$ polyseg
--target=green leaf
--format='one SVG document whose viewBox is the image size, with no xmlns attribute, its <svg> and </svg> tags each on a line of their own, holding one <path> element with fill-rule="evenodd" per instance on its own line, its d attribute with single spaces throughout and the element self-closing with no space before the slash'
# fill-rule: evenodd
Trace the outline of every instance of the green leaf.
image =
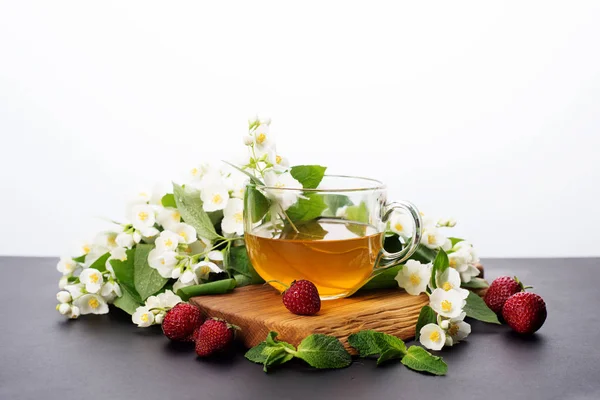
<svg viewBox="0 0 600 400">
<path fill-rule="evenodd" d="M 349 344 L 358 351 L 361 357 L 366 357 L 376 355 L 380 355 L 380 356 L 377 362 L 378 365 L 384 362 L 392 359 L 401 358 L 406 354 L 406 347 L 403 341 L 395 336 L 372 330 L 364 330 L 357 333 L 350 335 L 348 339 Z"/>
<path fill-rule="evenodd" d="M 111 259 L 110 263 L 112 267 L 119 284 L 122 288 L 125 287 L 129 292 L 136 300 L 141 302 L 141 298 L 137 292 L 135 288 L 134 275 L 134 269 L 135 249 L 130 249 L 126 251 L 127 260 L 123 261 L 116 259 Z"/>
<path fill-rule="evenodd" d="M 129 291 L 126 287 L 122 287 L 122 296 L 115 299 L 113 302 L 114 305 L 119 308 L 131 315 L 135 312 L 138 307 L 143 304 L 135 298 Z"/>
<path fill-rule="evenodd" d="M 464 241 L 464 239 L 453 237 L 451 237 L 447 238 L 451 241 L 452 247 L 458 243 L 462 241 Z"/>
<path fill-rule="evenodd" d="M 184 287 L 177 291 L 177 295 L 182 298 L 183 301 L 187 301 L 192 297 L 204 295 L 209 295 L 222 294 L 232 291 L 236 286 L 236 280 L 232 278 L 226 279 L 202 284 Z"/>
<path fill-rule="evenodd" d="M 481 278 L 471 278 L 471 282 L 463 283 L 462 282 L 461 287 L 469 289 L 481 289 L 488 288 L 489 286 L 488 282 L 485 280 Z"/>
<path fill-rule="evenodd" d="M 209 240 L 214 240 L 220 237 L 216 232 L 210 218 L 202 208 L 202 202 L 198 193 L 188 193 L 180 186 L 174 183 L 173 182 L 174 195 L 177 207 L 184 221 L 188 224 L 194 227 L 198 235 Z"/>
<path fill-rule="evenodd" d="M 327 215 L 332 217 L 336 216 L 336 213 L 339 208 L 353 204 L 349 197 L 344 195 L 334 194 L 328 194 L 324 196 L 324 200 L 327 206 Z"/>
<path fill-rule="evenodd" d="M 437 288 L 436 279 L 437 274 L 445 271 L 449 266 L 449 260 L 447 255 L 445 251 L 440 248 L 436 257 L 434 261 L 431 276 L 431 288 Z"/>
<path fill-rule="evenodd" d="M 466 304 L 463 310 L 466 314 L 466 316 L 475 319 L 485 322 L 489 323 L 500 324 L 497 315 L 487 306 L 482 298 L 473 292 L 469 292 L 469 294 L 466 300 Z"/>
<path fill-rule="evenodd" d="M 302 359 L 314 368 L 341 368 L 346 367 L 351 364 L 352 360 L 350 355 L 345 349 L 340 341 L 335 337 L 322 334 L 312 334 L 304 339 L 299 345 L 295 356 Z"/>
<path fill-rule="evenodd" d="M 134 261 L 134 285 L 137 292 L 140 296 L 142 301 L 146 300 L 150 296 L 161 290 L 164 285 L 168 282 L 168 278 L 164 278 L 159 274 L 157 270 L 149 266 L 148 259 L 148 255 L 154 246 L 150 244 L 138 244 L 136 247 Z"/>
<path fill-rule="evenodd" d="M 303 186 L 303 188 L 308 188 L 312 189 L 317 188 L 323 177 L 327 168 L 322 166 L 316 165 L 301 165 L 299 166 L 295 166 L 291 168 L 290 172 L 293 178 L 300 182 Z"/>
<path fill-rule="evenodd" d="M 225 255 L 224 260 L 226 269 L 234 275 L 239 274 L 248 278 L 248 284 L 255 284 L 264 283 L 264 280 L 256 272 L 253 267 L 248 256 L 246 246 L 239 246 L 237 247 L 230 247 L 229 251 Z"/>
<path fill-rule="evenodd" d="M 402 265 L 399 265 L 386 269 L 380 272 L 373 278 L 368 282 L 359 289 L 361 290 L 369 290 L 384 289 L 399 288 L 398 283 L 395 278 L 402 267 Z"/>
<path fill-rule="evenodd" d="M 357 222 L 365 223 L 369 223 L 369 210 L 365 202 L 361 202 L 359 205 L 349 206 L 346 209 L 345 216 L 347 220 Z"/>
<path fill-rule="evenodd" d="M 416 325 L 415 340 L 419 340 L 420 335 L 420 331 L 422 327 L 430 323 L 437 323 L 437 315 L 433 309 L 427 305 L 422 307 Z"/>
<path fill-rule="evenodd" d="M 278 334 L 272 330 L 268 335 L 266 340 L 246 352 L 245 357 L 252 362 L 263 364 L 263 369 L 266 373 L 269 366 L 270 367 L 280 365 L 292 359 L 296 353 L 295 349 L 291 344 L 281 341 L 276 341 L 275 338 Z"/>
<path fill-rule="evenodd" d="M 328 231 L 324 229 L 319 220 L 314 219 L 309 221 L 296 223 L 296 231 L 288 224 L 285 225 L 280 235 L 280 239 L 291 240 L 321 240 L 327 235 Z"/>
<path fill-rule="evenodd" d="M 177 206 L 174 195 L 170 193 L 166 193 L 161 199 L 161 204 L 165 207 L 167 207 L 176 208 Z"/>
<path fill-rule="evenodd" d="M 249 206 L 244 208 L 245 218 L 249 215 L 253 223 L 259 222 L 266 215 L 269 210 L 270 206 L 270 202 L 256 187 L 252 186 L 247 186 L 245 193 L 245 197 L 244 204 Z"/>
<path fill-rule="evenodd" d="M 80 263 L 84 263 L 85 262 L 86 254 L 85 254 L 83 255 L 82 255 L 78 257 L 73 258 L 73 261 Z"/>
<path fill-rule="evenodd" d="M 410 258 L 421 262 L 422 263 L 429 263 L 433 261 L 437 255 L 436 251 L 432 249 L 430 249 L 425 246 L 421 244 L 419 244 L 416 251 L 413 254 Z"/>
<path fill-rule="evenodd" d="M 288 208 L 286 212 L 290 219 L 294 221 L 309 221 L 318 217 L 321 216 L 322 212 L 327 208 L 322 196 L 316 193 L 307 193 L 304 197 L 300 197 L 296 203 L 289 208 Z"/>
<path fill-rule="evenodd" d="M 411 346 L 408 350 L 406 355 L 402 358 L 401 362 L 407 367 L 416 371 L 425 372 L 437 375 L 445 375 L 447 372 L 447 365 L 442 358 L 431 354 L 421 347 L 417 346 Z"/>
<path fill-rule="evenodd" d="M 101 272 L 107 271 L 106 270 L 106 262 L 110 256 L 110 255 L 109 251 L 101 256 L 89 266 L 89 268 L 96 269 Z"/>
</svg>

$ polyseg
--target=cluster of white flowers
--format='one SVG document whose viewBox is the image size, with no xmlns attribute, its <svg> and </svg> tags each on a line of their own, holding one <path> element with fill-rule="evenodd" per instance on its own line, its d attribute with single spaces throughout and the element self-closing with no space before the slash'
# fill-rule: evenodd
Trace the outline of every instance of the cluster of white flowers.
<svg viewBox="0 0 600 400">
<path fill-rule="evenodd" d="M 183 301 L 182 299 L 170 290 L 166 290 L 166 291 L 155 296 L 149 296 L 144 305 L 137 308 L 135 312 L 132 316 L 132 321 L 140 327 L 148 327 L 155 324 L 161 324 L 167 312 L 177 304 Z"/>
<path fill-rule="evenodd" d="M 289 171 L 289 161 L 284 157 L 278 154 L 276 148 L 275 141 L 270 131 L 270 119 L 266 120 L 262 120 L 258 118 L 249 119 L 249 132 L 244 138 L 244 143 L 248 148 L 249 152 L 247 162 L 242 168 L 251 173 L 258 178 L 263 179 L 266 186 L 273 188 L 278 188 L 269 190 L 265 193 L 270 199 L 274 201 L 285 211 L 290 207 L 297 202 L 299 195 L 298 191 L 282 190 L 277 189 L 301 189 L 303 185 L 295 179 Z"/>
<path fill-rule="evenodd" d="M 444 219 L 436 220 L 422 214 L 422 220 L 423 224 L 421 240 L 421 245 L 433 250 L 443 249 L 448 254 L 450 266 L 455 269 L 460 273 L 461 281 L 465 283 L 470 282 L 472 278 L 478 276 L 480 272 L 475 266 L 479 263 L 479 259 L 471 244 L 466 241 L 460 241 L 453 245 L 451 240 L 444 234 L 440 228 L 451 228 L 457 225 L 455 219 Z M 411 238 L 413 223 L 412 218 L 407 214 L 399 212 L 394 212 L 390 219 L 389 229 L 405 239 Z"/>
<path fill-rule="evenodd" d="M 434 286 L 431 281 L 432 267 L 431 263 L 424 264 L 415 260 L 409 260 L 402 268 L 396 277 L 399 285 L 412 295 L 418 295 L 422 293 L 429 293 L 430 307 L 438 314 L 437 323 L 430 323 L 422 327 L 420 334 L 420 343 L 432 350 L 440 350 L 444 345 L 451 346 L 466 338 L 471 330 L 470 325 L 464 321 L 465 315 L 463 309 L 469 292 L 461 287 L 461 280 L 458 270 L 449 267 L 445 271 L 436 273 Z"/>
</svg>

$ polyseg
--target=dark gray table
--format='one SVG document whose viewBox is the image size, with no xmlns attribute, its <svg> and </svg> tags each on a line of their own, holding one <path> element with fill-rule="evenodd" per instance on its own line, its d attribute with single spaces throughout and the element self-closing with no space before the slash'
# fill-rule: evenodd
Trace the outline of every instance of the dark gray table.
<svg viewBox="0 0 600 400">
<path fill-rule="evenodd" d="M 244 359 L 242 348 L 232 352 L 230 358 L 217 360 L 197 360 L 192 348 L 174 345 L 162 336 L 159 329 L 141 329 L 132 324 L 126 315 L 85 316 L 76 321 L 66 321 L 54 309 L 59 275 L 55 269 L 56 260 L 48 258 L 20 258 L 0 257 L 1 288 L 0 293 L 0 400 L 33 399 L 89 400 L 98 399 L 348 399 L 362 398 L 381 399 L 538 399 L 600 399 L 600 259 L 484 259 L 488 278 L 515 273 L 546 300 L 550 314 L 545 325 L 534 337 L 524 338 L 512 334 L 507 326 L 494 326 L 472 321 L 473 332 L 466 342 L 441 352 L 450 369 L 447 377 L 433 377 L 414 373 L 398 363 L 376 368 L 374 360 L 360 360 L 347 369 L 326 371 L 314 370 L 298 361 L 266 375 L 261 367 Z"/>
</svg>

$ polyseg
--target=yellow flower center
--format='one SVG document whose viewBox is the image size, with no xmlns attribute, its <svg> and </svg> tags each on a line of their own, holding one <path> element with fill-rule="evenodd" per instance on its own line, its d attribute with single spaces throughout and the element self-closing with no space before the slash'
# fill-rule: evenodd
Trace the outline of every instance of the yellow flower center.
<svg viewBox="0 0 600 400">
<path fill-rule="evenodd" d="M 142 221 L 144 221 L 148 219 L 148 213 L 147 213 L 143 211 L 138 213 L 138 219 Z"/>
<path fill-rule="evenodd" d="M 84 253 L 84 254 L 88 254 L 91 250 L 91 249 L 88 245 L 84 245 L 83 244 L 82 249 Z"/>
<path fill-rule="evenodd" d="M 143 315 L 139 318 L 144 322 L 148 322 L 149 319 L 147 314 L 141 314 Z"/>
<path fill-rule="evenodd" d="M 176 211 L 172 213 L 172 219 L 176 221 L 179 221 L 181 216 L 179 212 L 177 211 Z"/>
<path fill-rule="evenodd" d="M 394 226 L 397 231 L 402 231 L 403 229 L 403 225 L 400 223 L 396 223 Z"/>
<path fill-rule="evenodd" d="M 215 194 L 212 198 L 212 202 L 215 204 L 219 204 L 221 203 L 223 199 L 221 195 L 219 194 Z"/>
<path fill-rule="evenodd" d="M 94 309 L 98 308 L 100 304 L 96 298 L 92 298 L 88 301 L 88 305 L 92 308 Z"/>
<path fill-rule="evenodd" d="M 428 234 L 427 239 L 428 240 L 428 244 L 432 245 L 435 244 L 436 240 L 435 235 L 431 234 Z"/>
<path fill-rule="evenodd" d="M 198 168 L 194 168 L 191 170 L 191 174 L 194 176 L 196 176 L 198 173 Z"/>
<path fill-rule="evenodd" d="M 186 232 L 182 231 L 178 233 L 180 234 L 179 235 L 186 241 L 188 240 L 188 236 L 187 236 Z"/>
<path fill-rule="evenodd" d="M 99 279 L 99 278 L 98 274 L 91 274 L 89 278 L 92 283 L 98 283 Z"/>
<path fill-rule="evenodd" d="M 429 336 L 429 339 L 433 342 L 437 342 L 439 341 L 441 337 L 438 331 L 432 331 Z"/>
<path fill-rule="evenodd" d="M 459 329 L 458 324 L 450 324 L 450 325 L 447 331 L 450 336 L 454 336 L 458 333 Z"/>
<path fill-rule="evenodd" d="M 450 259 L 449 262 L 449 266 L 453 268 L 456 268 L 456 260 L 454 259 Z"/>
<path fill-rule="evenodd" d="M 173 244 L 172 240 L 169 237 L 164 243 L 165 246 L 168 247 L 172 246 Z"/>
<path fill-rule="evenodd" d="M 444 312 L 449 312 L 452 308 L 452 304 L 450 301 L 446 300 L 445 300 L 441 302 L 441 307 Z"/>
<path fill-rule="evenodd" d="M 241 212 L 239 212 L 234 214 L 234 218 L 237 224 L 238 223 L 242 223 L 243 221 L 243 213 Z"/>
<path fill-rule="evenodd" d="M 73 264 L 69 262 L 65 262 L 65 269 L 67 272 L 71 272 L 74 268 L 74 264 Z"/>
<path fill-rule="evenodd" d="M 201 267 L 200 266 L 200 271 L 202 275 L 206 275 L 210 273 L 211 271 L 211 269 L 207 266 L 206 265 Z"/>
<path fill-rule="evenodd" d="M 419 285 L 421 283 L 421 279 L 419 275 L 416 273 L 412 273 L 414 274 L 411 274 L 409 279 L 410 279 L 411 284 L 415 285 Z"/>
<path fill-rule="evenodd" d="M 260 133 L 256 138 L 256 140 L 258 144 L 262 144 L 266 139 L 266 135 L 264 133 Z"/>
<path fill-rule="evenodd" d="M 442 286 L 443 290 L 448 291 L 452 289 L 452 285 L 448 282 L 444 282 Z"/>
<path fill-rule="evenodd" d="M 283 188 L 285 185 L 281 182 L 276 182 L 274 185 L 274 187 L 279 188 Z"/>
<path fill-rule="evenodd" d="M 282 157 L 278 155 L 276 155 L 276 159 L 275 159 L 277 164 L 280 164 L 282 160 Z"/>
<path fill-rule="evenodd" d="M 164 265 L 165 265 L 166 262 L 165 262 L 164 258 L 161 258 L 160 261 L 161 264 Z"/>
<path fill-rule="evenodd" d="M 148 194 L 145 192 L 140 192 L 139 195 L 141 197 L 148 197 Z"/>
</svg>

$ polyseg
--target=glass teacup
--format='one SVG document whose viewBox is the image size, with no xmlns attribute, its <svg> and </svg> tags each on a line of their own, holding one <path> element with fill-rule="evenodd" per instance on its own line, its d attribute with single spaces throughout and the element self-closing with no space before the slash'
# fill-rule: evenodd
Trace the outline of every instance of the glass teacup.
<svg viewBox="0 0 600 400">
<path fill-rule="evenodd" d="M 244 208 L 244 225 L 247 248 L 250 259 L 257 273 L 274 287 L 281 291 L 294 280 L 307 279 L 316 285 L 323 300 L 345 297 L 354 293 L 371 278 L 386 268 L 403 262 L 413 254 L 419 244 L 421 233 L 421 217 L 415 206 L 407 201 L 388 203 L 386 187 L 383 183 L 372 179 L 347 176 L 326 175 L 316 189 L 300 189 L 272 187 L 250 183 L 247 187 Z M 383 246 L 388 220 L 396 209 L 413 217 L 412 236 L 398 252 L 389 253 Z"/>
</svg>

